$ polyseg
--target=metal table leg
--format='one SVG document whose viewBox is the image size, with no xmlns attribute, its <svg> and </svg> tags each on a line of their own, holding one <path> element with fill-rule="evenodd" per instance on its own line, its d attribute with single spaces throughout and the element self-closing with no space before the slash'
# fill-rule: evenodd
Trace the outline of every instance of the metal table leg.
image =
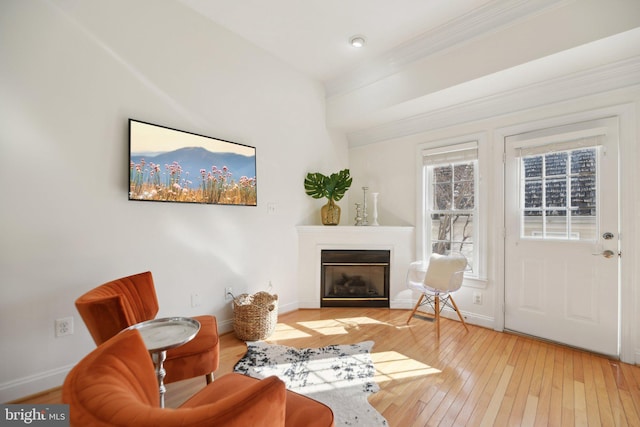
<svg viewBox="0 0 640 427">
<path fill-rule="evenodd" d="M 166 350 L 155 352 L 151 353 L 152 359 L 155 366 L 156 374 L 159 386 L 159 393 L 160 407 L 163 408 L 165 407 L 164 397 L 166 390 L 164 383 L 164 378 L 166 375 L 166 371 L 163 366 L 163 364 L 166 359 Z"/>
</svg>

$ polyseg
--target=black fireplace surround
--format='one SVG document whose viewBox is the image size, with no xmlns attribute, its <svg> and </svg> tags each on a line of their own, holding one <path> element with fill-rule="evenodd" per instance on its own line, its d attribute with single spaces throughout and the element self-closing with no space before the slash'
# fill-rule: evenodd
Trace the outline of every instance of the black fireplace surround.
<svg viewBox="0 0 640 427">
<path fill-rule="evenodd" d="M 321 307 L 389 307 L 390 250 L 321 250 Z"/>
</svg>

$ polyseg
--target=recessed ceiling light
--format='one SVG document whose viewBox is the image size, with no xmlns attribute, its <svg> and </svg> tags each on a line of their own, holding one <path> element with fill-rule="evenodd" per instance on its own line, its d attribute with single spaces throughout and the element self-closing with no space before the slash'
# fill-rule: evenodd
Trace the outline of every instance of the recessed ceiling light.
<svg viewBox="0 0 640 427">
<path fill-rule="evenodd" d="M 359 48 L 363 47 L 364 46 L 366 41 L 364 37 L 360 35 L 356 35 L 351 37 L 349 41 L 352 47 Z"/>
</svg>

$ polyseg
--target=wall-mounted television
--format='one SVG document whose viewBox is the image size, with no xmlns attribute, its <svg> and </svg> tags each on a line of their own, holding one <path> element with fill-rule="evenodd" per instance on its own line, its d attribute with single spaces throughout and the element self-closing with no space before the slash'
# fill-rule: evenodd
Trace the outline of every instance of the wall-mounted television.
<svg viewBox="0 0 640 427">
<path fill-rule="evenodd" d="M 256 155 L 256 148 L 254 147 L 131 119 L 129 119 L 129 200 L 211 204 L 250 206 L 257 206 Z"/>
</svg>

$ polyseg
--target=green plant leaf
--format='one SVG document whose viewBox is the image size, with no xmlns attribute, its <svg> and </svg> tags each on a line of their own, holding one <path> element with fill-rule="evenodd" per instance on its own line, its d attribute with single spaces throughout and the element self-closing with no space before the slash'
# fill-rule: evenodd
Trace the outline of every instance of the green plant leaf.
<svg viewBox="0 0 640 427">
<path fill-rule="evenodd" d="M 316 172 L 317 173 L 308 173 L 304 181 L 304 185 L 306 194 L 314 198 L 318 199 L 324 197 L 328 197 L 325 192 L 325 190 L 327 177 L 321 174 Z"/>
<path fill-rule="evenodd" d="M 347 191 L 350 187 L 352 182 L 349 169 L 346 169 L 332 174 L 328 177 L 320 173 L 308 173 L 305 179 L 304 184 L 306 194 L 307 194 L 316 199 L 324 197 L 330 200 L 338 201 L 342 199 Z"/>
<path fill-rule="evenodd" d="M 352 179 L 349 174 L 350 173 L 348 169 L 345 169 L 337 173 L 331 174 L 329 181 L 329 185 L 326 191 L 330 194 L 330 198 L 334 200 L 334 201 L 338 201 L 342 199 L 352 183 Z"/>
</svg>

